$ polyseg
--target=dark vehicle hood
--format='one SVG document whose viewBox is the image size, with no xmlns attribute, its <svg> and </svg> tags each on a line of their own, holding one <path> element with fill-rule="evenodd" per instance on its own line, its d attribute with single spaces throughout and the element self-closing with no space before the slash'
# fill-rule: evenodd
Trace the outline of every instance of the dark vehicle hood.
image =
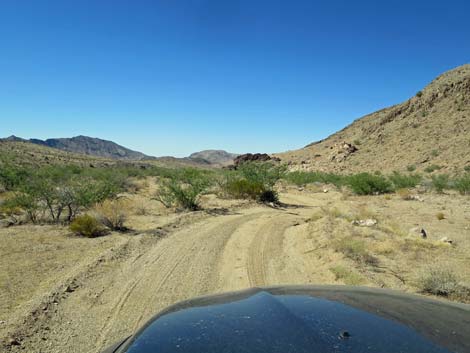
<svg viewBox="0 0 470 353">
<path fill-rule="evenodd" d="M 257 288 L 245 291 L 199 298 L 179 303 L 156 315 L 133 336 L 123 342 L 118 349 L 109 352 L 150 353 L 184 352 L 197 353 L 273 352 L 286 353 L 290 352 L 303 353 L 355 352 L 419 353 L 470 352 L 470 306 L 432 300 L 424 297 L 402 294 L 394 291 L 366 288 L 335 286 L 283 287 Z"/>
</svg>

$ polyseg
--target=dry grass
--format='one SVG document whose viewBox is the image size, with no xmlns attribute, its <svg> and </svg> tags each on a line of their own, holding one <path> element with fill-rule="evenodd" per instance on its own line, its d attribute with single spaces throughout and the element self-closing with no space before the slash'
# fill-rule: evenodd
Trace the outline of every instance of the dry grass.
<svg viewBox="0 0 470 353">
<path fill-rule="evenodd" d="M 359 274 L 353 270 L 352 270 L 340 265 L 336 265 L 338 266 L 331 267 L 330 270 L 335 276 L 336 281 L 337 280 L 341 280 L 344 284 L 357 286 L 365 283 L 365 279 Z"/>
<path fill-rule="evenodd" d="M 378 264 L 378 259 L 374 256 L 369 253 L 365 240 L 355 238 L 350 236 L 348 236 L 343 238 L 333 241 L 332 246 L 335 251 L 343 253 L 346 257 L 351 259 L 360 264 L 369 265 L 374 266 Z"/>
<path fill-rule="evenodd" d="M 408 200 L 406 201 L 413 200 L 413 196 L 412 192 L 408 189 L 404 188 L 400 189 L 399 188 L 396 192 L 399 197 L 403 200 Z"/>
</svg>

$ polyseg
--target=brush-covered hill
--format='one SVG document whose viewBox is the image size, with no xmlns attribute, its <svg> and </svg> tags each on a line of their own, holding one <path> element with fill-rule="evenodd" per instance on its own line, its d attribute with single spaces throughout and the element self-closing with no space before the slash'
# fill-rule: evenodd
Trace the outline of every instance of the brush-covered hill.
<svg viewBox="0 0 470 353">
<path fill-rule="evenodd" d="M 275 155 L 289 164 L 292 170 L 316 170 L 338 172 L 381 171 L 385 172 L 410 170 L 427 171 L 440 168 L 440 172 L 461 173 L 465 167 L 470 168 L 470 63 L 456 68 L 443 74 L 435 79 L 421 91 L 405 102 L 376 112 L 354 121 L 351 125 L 321 141 L 313 143 L 301 149 Z"/>
</svg>

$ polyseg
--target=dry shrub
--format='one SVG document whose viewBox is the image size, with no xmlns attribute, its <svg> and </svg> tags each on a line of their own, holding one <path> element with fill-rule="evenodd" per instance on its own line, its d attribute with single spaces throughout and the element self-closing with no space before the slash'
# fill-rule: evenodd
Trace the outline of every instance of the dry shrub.
<svg viewBox="0 0 470 353">
<path fill-rule="evenodd" d="M 96 205 L 94 209 L 98 219 L 101 223 L 112 230 L 123 231 L 127 230 L 124 224 L 129 216 L 130 206 L 130 202 L 126 199 L 121 198 L 110 200 L 111 199 L 106 200 L 101 203 Z"/>
<path fill-rule="evenodd" d="M 134 213 L 137 215 L 144 216 L 149 214 L 148 206 L 146 202 L 142 201 L 135 204 L 134 204 L 133 210 L 134 208 Z"/>
<path fill-rule="evenodd" d="M 470 288 L 461 283 L 460 278 L 455 274 L 453 270 L 445 266 L 434 266 L 422 270 L 418 277 L 417 286 L 421 292 L 440 296 L 449 297 L 450 299 L 459 300 L 467 302 L 470 300 Z"/>
<path fill-rule="evenodd" d="M 409 189 L 403 188 L 396 190 L 397 195 L 403 200 L 413 200 L 413 196 L 412 192 Z"/>
<path fill-rule="evenodd" d="M 445 218 L 445 217 L 444 213 L 440 212 L 439 211 L 436 215 L 436 218 L 439 220 L 444 220 Z"/>
</svg>

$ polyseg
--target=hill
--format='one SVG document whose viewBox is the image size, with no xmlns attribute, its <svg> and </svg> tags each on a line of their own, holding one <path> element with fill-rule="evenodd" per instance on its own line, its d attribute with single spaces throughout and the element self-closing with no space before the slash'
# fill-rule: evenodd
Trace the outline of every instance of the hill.
<svg viewBox="0 0 470 353">
<path fill-rule="evenodd" d="M 58 149 L 69 152 L 89 155 L 106 158 L 126 160 L 141 160 L 147 157 L 146 155 L 140 152 L 134 151 L 110 141 L 81 135 L 70 138 L 53 138 L 44 140 L 36 139 L 32 139 L 26 140 L 15 136 L 11 136 L 5 139 L 7 141 L 26 142 Z"/>
<path fill-rule="evenodd" d="M 440 169 L 440 172 L 458 173 L 470 165 L 470 65 L 468 64 L 456 68 L 443 74 L 432 81 L 427 87 L 405 102 L 373 113 L 357 120 L 347 127 L 323 140 L 310 144 L 299 150 L 276 154 L 283 162 L 287 162 L 292 170 L 316 170 L 338 172 L 381 171 L 385 172 L 410 170 L 427 171 Z"/>
<path fill-rule="evenodd" d="M 223 150 L 203 150 L 205 151 L 196 152 L 187 157 L 192 160 L 199 160 L 206 161 L 210 164 L 215 165 L 227 165 L 233 163 L 233 161 L 239 154 L 230 153 Z"/>
</svg>

